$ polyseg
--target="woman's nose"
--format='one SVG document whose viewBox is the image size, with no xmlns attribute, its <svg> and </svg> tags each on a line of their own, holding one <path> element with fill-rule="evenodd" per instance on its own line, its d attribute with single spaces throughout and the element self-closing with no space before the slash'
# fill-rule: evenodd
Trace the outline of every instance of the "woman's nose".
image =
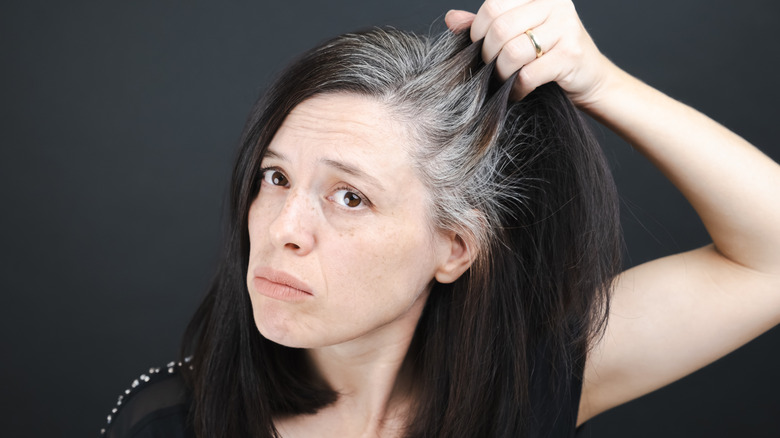
<svg viewBox="0 0 780 438">
<path fill-rule="evenodd" d="M 308 254 L 314 248 L 315 240 L 314 231 L 316 218 L 318 214 L 315 204 L 306 194 L 291 190 L 286 198 L 283 205 L 269 227 L 269 231 L 272 243 L 278 248 L 289 249 L 300 255 Z"/>
</svg>

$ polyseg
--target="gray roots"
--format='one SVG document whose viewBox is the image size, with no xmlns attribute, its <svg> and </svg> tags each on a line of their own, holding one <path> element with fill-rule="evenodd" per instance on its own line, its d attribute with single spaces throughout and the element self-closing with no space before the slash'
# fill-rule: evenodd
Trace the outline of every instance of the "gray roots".
<svg viewBox="0 0 780 438">
<path fill-rule="evenodd" d="M 499 145 L 506 110 L 509 87 L 506 83 L 500 92 L 494 93 L 492 79 L 493 65 L 476 64 L 481 44 L 471 44 L 466 36 L 445 32 L 437 37 L 426 37 L 389 29 L 377 29 L 367 33 L 343 35 L 320 48 L 313 56 L 337 57 L 336 68 L 318 88 L 330 92 L 354 92 L 372 97 L 385 106 L 407 131 L 413 144 L 407 149 L 416 165 L 419 177 L 429 189 L 431 204 L 430 218 L 435 230 L 453 231 L 462 237 L 472 251 L 479 252 L 493 236 L 491 230 L 500 224 L 499 214 L 521 214 L 526 186 L 534 182 L 521 179 L 500 177 L 506 164 L 516 158 Z M 514 126 L 512 132 L 523 128 Z"/>
</svg>

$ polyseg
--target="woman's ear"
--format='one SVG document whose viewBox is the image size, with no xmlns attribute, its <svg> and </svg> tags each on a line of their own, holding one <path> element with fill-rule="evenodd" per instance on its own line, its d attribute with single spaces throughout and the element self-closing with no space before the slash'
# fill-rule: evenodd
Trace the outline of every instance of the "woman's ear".
<svg viewBox="0 0 780 438">
<path fill-rule="evenodd" d="M 450 232 L 440 237 L 444 240 L 440 246 L 443 250 L 441 255 L 442 261 L 438 267 L 434 275 L 435 279 L 441 283 L 451 283 L 458 279 L 471 265 L 476 254 L 474 243 L 470 243 L 460 235 L 454 232 Z"/>
</svg>

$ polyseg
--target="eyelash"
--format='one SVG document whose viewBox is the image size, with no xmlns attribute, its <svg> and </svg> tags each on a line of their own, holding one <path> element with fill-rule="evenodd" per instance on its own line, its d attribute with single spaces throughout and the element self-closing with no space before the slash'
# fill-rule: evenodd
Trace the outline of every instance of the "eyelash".
<svg viewBox="0 0 780 438">
<path fill-rule="evenodd" d="M 343 190 L 353 193 L 359 197 L 363 205 L 368 208 L 372 207 L 372 204 L 370 200 L 358 190 L 353 187 L 346 185 L 341 185 L 334 190 L 337 192 Z"/>
<path fill-rule="evenodd" d="M 373 206 L 372 202 L 360 191 L 353 187 L 345 184 L 341 184 L 333 191 L 337 192 L 343 190 L 345 190 L 355 194 L 360 198 L 362 204 L 369 208 Z M 279 172 L 284 175 L 285 178 L 289 180 L 286 174 L 282 170 L 277 167 L 271 166 L 273 167 L 267 167 L 261 168 L 259 173 L 260 177 L 261 183 L 264 181 L 266 172 L 271 171 L 275 171 Z"/>
</svg>

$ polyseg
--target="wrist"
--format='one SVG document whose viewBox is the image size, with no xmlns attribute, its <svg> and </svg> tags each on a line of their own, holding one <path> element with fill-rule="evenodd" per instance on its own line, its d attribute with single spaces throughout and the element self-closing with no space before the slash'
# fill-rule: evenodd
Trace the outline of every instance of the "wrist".
<svg viewBox="0 0 780 438">
<path fill-rule="evenodd" d="M 576 96 L 572 96 L 572 100 L 578 108 L 598 120 L 602 120 L 608 117 L 611 110 L 620 100 L 625 98 L 635 90 L 635 86 L 639 81 L 618 67 L 605 57 L 602 56 L 602 60 L 603 66 L 599 69 L 600 73 L 587 92 Z"/>
</svg>

